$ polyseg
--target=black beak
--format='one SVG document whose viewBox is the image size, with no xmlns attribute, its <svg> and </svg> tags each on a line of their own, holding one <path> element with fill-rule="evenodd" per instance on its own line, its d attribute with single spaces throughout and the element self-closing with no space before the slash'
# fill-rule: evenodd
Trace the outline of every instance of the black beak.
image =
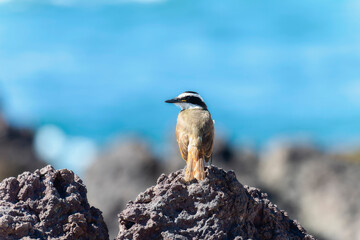
<svg viewBox="0 0 360 240">
<path fill-rule="evenodd" d="M 180 102 L 176 99 L 169 99 L 171 100 L 167 100 L 164 102 L 169 103 L 175 103 Z"/>
</svg>

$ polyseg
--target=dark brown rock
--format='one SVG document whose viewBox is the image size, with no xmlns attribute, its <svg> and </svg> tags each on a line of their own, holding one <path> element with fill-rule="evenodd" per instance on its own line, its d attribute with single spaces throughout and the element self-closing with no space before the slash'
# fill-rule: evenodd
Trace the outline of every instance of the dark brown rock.
<svg viewBox="0 0 360 240">
<path fill-rule="evenodd" d="M 108 239 L 107 227 L 104 222 L 100 210 L 89 206 L 86 196 L 87 190 L 81 179 L 71 171 L 66 169 L 56 170 L 49 165 L 33 173 L 25 172 L 17 177 L 11 177 L 4 180 L 0 183 L 0 239 L 18 239 L 28 237 L 25 239 Z"/>
<path fill-rule="evenodd" d="M 167 176 L 163 174 L 159 178 L 156 185 L 149 188 L 138 196 L 134 202 L 130 202 L 125 209 L 119 215 L 119 225 L 120 229 L 117 239 L 237 239 L 314 239 L 295 221 L 288 218 L 286 212 L 280 210 L 268 200 L 267 195 L 258 189 L 245 186 L 239 183 L 233 171 L 226 172 L 216 167 L 211 166 L 206 169 L 206 179 L 200 183 L 195 180 L 184 184 L 182 170 L 177 171 Z"/>
</svg>

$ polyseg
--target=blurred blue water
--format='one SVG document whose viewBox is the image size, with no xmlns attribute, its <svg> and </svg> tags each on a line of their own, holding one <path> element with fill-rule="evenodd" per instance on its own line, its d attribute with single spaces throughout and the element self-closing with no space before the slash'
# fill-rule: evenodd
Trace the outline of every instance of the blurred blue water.
<svg viewBox="0 0 360 240">
<path fill-rule="evenodd" d="M 217 130 L 224 132 L 234 141 L 249 141 L 259 145 L 278 135 L 305 135 L 326 146 L 358 143 L 360 138 L 360 4 L 356 1 L 225 1 L 203 0 L 199 1 L 175 0 L 145 3 L 132 1 L 74 1 L 70 0 L 44 1 L 0 1 L 0 87 L 5 115 L 15 124 L 37 127 L 53 123 L 70 136 L 82 136 L 101 143 L 118 134 L 138 132 L 156 143 L 167 141 L 175 125 L 178 109 L 162 102 L 186 90 L 198 91 L 204 98 L 216 122 Z"/>
</svg>

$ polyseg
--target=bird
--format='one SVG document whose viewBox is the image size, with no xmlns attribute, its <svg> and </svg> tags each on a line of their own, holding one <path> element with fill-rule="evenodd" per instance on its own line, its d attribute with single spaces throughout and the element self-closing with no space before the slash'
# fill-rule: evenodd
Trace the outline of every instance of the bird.
<svg viewBox="0 0 360 240">
<path fill-rule="evenodd" d="M 212 154 L 215 130 L 214 132 L 214 122 L 208 109 L 202 97 L 197 92 L 191 91 L 185 91 L 176 97 L 165 101 L 167 103 L 172 103 L 182 108 L 178 115 L 176 129 L 176 137 L 182 158 L 186 161 L 186 168 L 184 176 L 184 179 L 187 183 L 195 178 L 200 181 L 205 179 L 204 162 L 208 162 Z"/>
</svg>

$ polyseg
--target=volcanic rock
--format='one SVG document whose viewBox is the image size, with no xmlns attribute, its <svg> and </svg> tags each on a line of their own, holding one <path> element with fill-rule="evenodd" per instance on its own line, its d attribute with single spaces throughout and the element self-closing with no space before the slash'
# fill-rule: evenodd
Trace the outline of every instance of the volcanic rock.
<svg viewBox="0 0 360 240">
<path fill-rule="evenodd" d="M 205 171 L 206 177 L 204 181 L 198 182 L 196 179 L 188 183 L 183 182 L 183 171 L 179 170 L 168 175 L 162 174 L 157 181 L 157 185 L 149 188 L 138 196 L 134 202 L 129 202 L 127 206 L 119 215 L 119 233 L 116 239 L 237 239 L 299 239 L 314 239 L 295 221 L 289 219 L 286 212 L 280 210 L 268 200 L 267 195 L 256 188 L 244 186 L 237 181 L 234 171 L 226 171 L 210 165 Z"/>
<path fill-rule="evenodd" d="M 67 169 L 57 170 L 50 166 L 46 166 L 40 170 L 36 170 L 34 173 L 24 172 L 16 178 L 14 177 L 7 178 L 0 183 L 0 239 L 16 240 L 21 238 L 34 239 L 108 239 L 107 228 L 103 220 L 101 213 L 98 209 L 89 206 L 86 196 L 87 189 L 79 177 Z"/>
</svg>

